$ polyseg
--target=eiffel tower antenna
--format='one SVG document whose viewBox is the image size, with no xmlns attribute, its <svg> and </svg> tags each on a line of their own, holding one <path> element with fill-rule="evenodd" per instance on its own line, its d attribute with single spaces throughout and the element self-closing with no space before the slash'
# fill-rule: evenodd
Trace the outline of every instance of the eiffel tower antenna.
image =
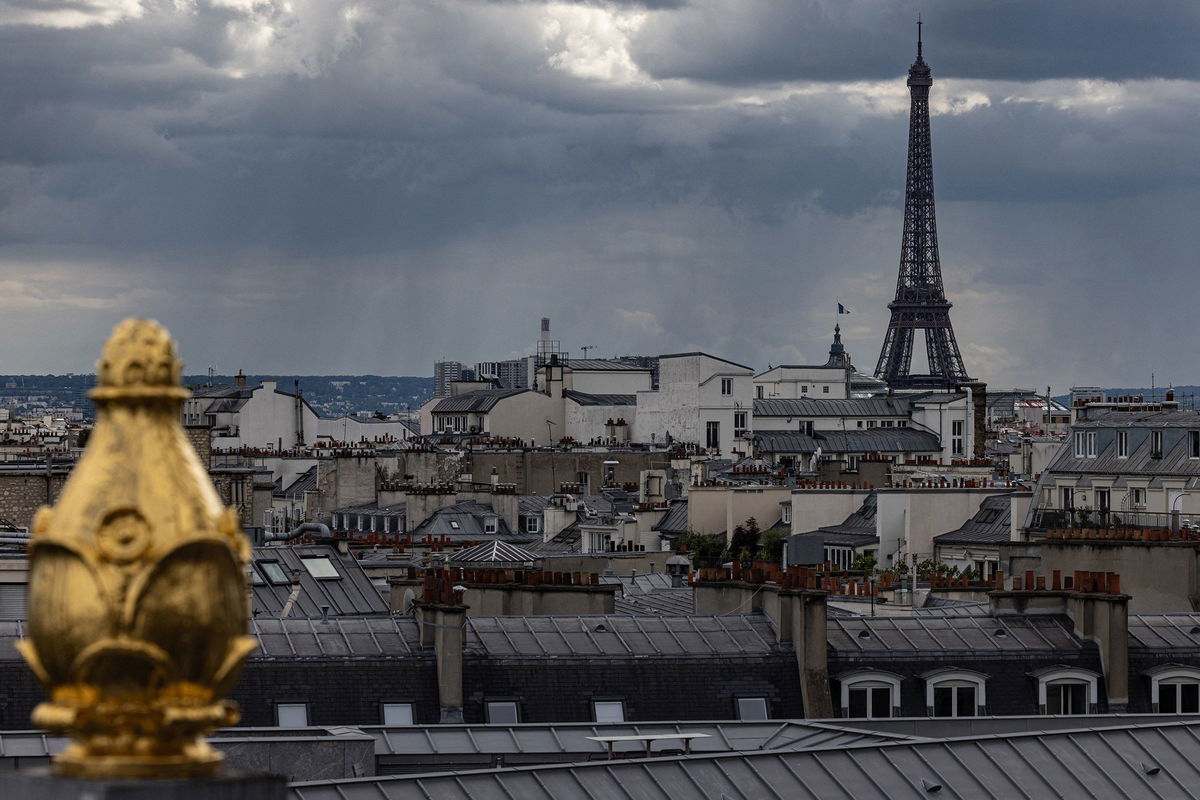
<svg viewBox="0 0 1200 800">
<path fill-rule="evenodd" d="M 895 300 L 889 304 L 891 318 L 874 376 L 895 388 L 950 388 L 962 382 L 969 381 L 949 318 L 950 303 L 944 294 L 937 240 L 928 99 L 932 80 L 930 67 L 923 60 L 922 21 L 918 19 L 917 58 L 910 68 L 907 82 L 911 97 L 904 222 L 901 257 Z M 917 330 L 924 334 L 930 374 L 916 375 L 910 373 L 914 337 Z"/>
</svg>

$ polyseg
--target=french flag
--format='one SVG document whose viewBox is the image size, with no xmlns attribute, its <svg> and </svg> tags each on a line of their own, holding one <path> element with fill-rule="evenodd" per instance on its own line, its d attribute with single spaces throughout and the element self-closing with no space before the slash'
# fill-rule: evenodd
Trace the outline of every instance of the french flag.
<svg viewBox="0 0 1200 800">
<path fill-rule="evenodd" d="M 838 314 L 850 314 L 854 311 L 852 308 L 844 305 L 839 302 L 838 305 Z"/>
</svg>

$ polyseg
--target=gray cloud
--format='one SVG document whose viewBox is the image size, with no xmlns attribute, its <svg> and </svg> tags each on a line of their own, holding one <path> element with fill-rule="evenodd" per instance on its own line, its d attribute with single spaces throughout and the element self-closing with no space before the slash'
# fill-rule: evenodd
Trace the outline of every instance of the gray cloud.
<svg viewBox="0 0 1200 800">
<path fill-rule="evenodd" d="M 755 0 L 719 15 L 717 4 L 296 3 L 292 12 L 262 3 L 248 11 L 202 3 L 184 13 L 164 3 L 109 24 L 78 27 L 0 26 L 0 98 L 10 112 L 0 133 L 0 335 L 16 342 L 9 370 L 87 370 L 106 328 L 125 313 L 153 314 L 172 327 L 192 365 L 259 371 L 426 373 L 433 358 L 484 359 L 525 351 L 546 313 L 568 347 L 595 345 L 599 354 L 705 349 L 752 364 L 824 360 L 836 297 L 857 307 L 845 334 L 860 369 L 873 368 L 896 276 L 907 122 L 902 73 L 911 57 L 909 13 L 870 3 L 814 8 Z M 938 115 L 933 120 L 943 258 L 959 336 L 970 369 L 997 383 L 1133 382 L 1149 371 L 1196 370 L 1195 358 L 1162 347 L 1193 289 L 1199 108 L 1186 49 L 1154 25 L 1186 32 L 1196 14 L 1168 9 L 1122 28 L 1118 6 L 1077 5 L 1073 38 L 1051 59 L 1035 59 L 1030 19 L 1062 35 L 1060 10 L 927 6 Z M 1101 68 L 1119 32 L 1126 48 Z M 988 48 L 1008 48 L 1016 67 Z"/>
</svg>

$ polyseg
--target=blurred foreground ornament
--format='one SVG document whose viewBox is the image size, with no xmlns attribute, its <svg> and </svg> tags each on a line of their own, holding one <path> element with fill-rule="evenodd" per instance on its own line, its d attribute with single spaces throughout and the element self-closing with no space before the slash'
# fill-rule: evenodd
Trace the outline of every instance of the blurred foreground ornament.
<svg viewBox="0 0 1200 800">
<path fill-rule="evenodd" d="M 17 646 L 51 698 L 34 709 L 33 722 L 39 727 L 70 735 L 72 742 L 53 762 L 58 774 L 102 778 L 202 776 L 216 774 L 223 757 L 204 740 L 206 732 L 238 721 L 236 705 L 224 699 L 257 641 L 247 635 L 248 599 L 246 575 L 249 547 L 233 509 L 224 508 L 179 422 L 182 403 L 190 395 L 180 384 L 181 363 L 167 331 L 151 320 L 127 319 L 116 327 L 97 366 L 99 386 L 91 392 L 99 415 L 86 449 L 53 508 L 43 507 L 34 518 L 30 557 L 28 637 Z"/>
</svg>

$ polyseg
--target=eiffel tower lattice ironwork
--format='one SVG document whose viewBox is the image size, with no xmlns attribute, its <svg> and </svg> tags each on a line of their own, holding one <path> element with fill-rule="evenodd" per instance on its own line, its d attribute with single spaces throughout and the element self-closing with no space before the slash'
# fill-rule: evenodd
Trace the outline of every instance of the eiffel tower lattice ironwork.
<svg viewBox="0 0 1200 800">
<path fill-rule="evenodd" d="M 930 68 L 923 59 L 920 25 L 918 21 L 917 58 L 910 68 L 907 84 L 910 88 L 911 100 L 905 206 L 901 259 L 895 299 L 889 306 L 891 318 L 874 376 L 896 388 L 942 388 L 969 381 L 949 318 L 950 303 L 944 294 L 937 240 L 928 99 L 932 80 Z M 924 332 L 928 361 L 929 375 L 910 374 L 914 337 L 919 330 Z"/>
</svg>

